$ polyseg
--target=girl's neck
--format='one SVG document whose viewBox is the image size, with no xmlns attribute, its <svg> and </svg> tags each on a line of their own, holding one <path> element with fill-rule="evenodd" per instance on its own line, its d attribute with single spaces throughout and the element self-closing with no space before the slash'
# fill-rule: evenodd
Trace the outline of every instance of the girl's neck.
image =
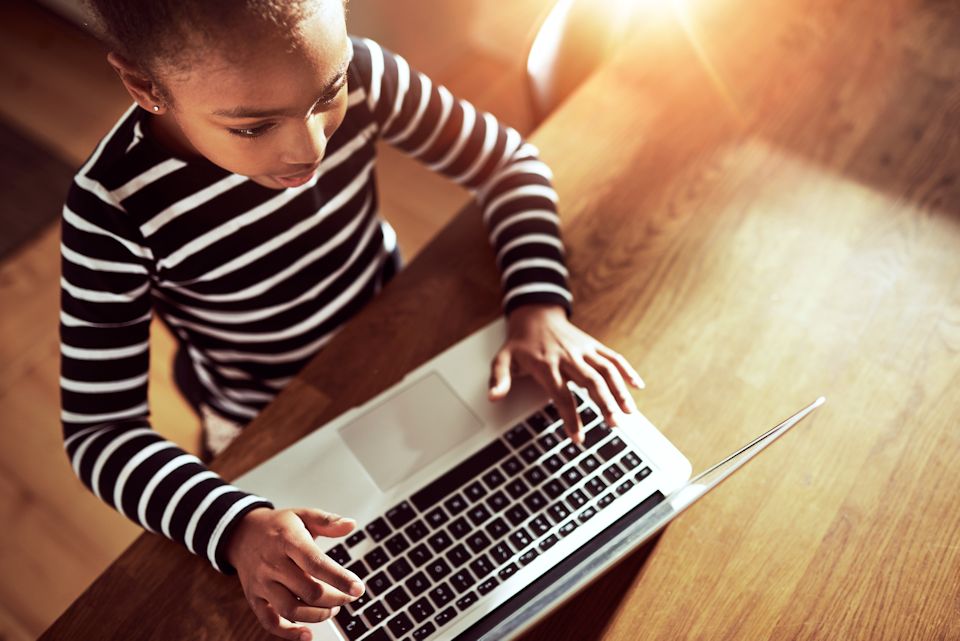
<svg viewBox="0 0 960 641">
<path fill-rule="evenodd" d="M 162 115 L 150 115 L 147 124 L 149 134 L 157 143 L 161 147 L 172 155 L 185 160 L 193 160 L 203 157 L 183 135 L 173 115 L 168 112 Z"/>
</svg>

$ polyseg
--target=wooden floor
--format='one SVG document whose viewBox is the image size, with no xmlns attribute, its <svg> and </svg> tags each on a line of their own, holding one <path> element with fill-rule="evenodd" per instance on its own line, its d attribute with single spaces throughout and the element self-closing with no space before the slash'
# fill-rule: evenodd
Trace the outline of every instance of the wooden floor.
<svg viewBox="0 0 960 641">
<path fill-rule="evenodd" d="M 63 453 L 58 414 L 58 230 L 52 226 L 0 266 L 0 522 L 0 641 L 36 638 L 139 533 L 139 528 L 117 514 L 87 491 L 76 479 Z M 75 167 L 79 167 L 98 140 L 130 102 L 113 75 L 98 44 L 78 28 L 26 0 L 6 0 L 0 4 L 0 118 Z M 450 3 L 442 0 L 351 0 L 349 23 L 353 33 L 374 37 L 453 90 L 525 132 L 531 129 L 527 107 L 520 91 L 520 63 L 531 29 L 550 0 L 513 0 L 509 5 L 493 0 Z M 384 149 L 380 173 L 384 215 L 396 226 L 403 251 L 410 258 L 467 198 L 466 194 L 389 149 Z M 152 344 L 150 397 L 154 427 L 192 452 L 199 449 L 199 425 L 171 385 L 169 371 L 173 350 L 171 338 L 157 325 Z"/>
</svg>

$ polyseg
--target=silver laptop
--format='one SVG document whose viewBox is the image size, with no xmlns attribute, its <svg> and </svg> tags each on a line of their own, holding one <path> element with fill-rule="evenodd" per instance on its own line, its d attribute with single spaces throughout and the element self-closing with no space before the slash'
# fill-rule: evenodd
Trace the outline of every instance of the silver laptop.
<svg viewBox="0 0 960 641">
<path fill-rule="evenodd" d="M 822 398 L 692 480 L 690 462 L 641 414 L 617 416 L 620 427 L 610 430 L 583 389 L 573 388 L 587 437 L 581 448 L 565 437 L 559 416 L 543 390 L 530 381 L 516 381 L 508 398 L 493 404 L 487 398 L 488 363 L 505 338 L 506 326 L 501 318 L 416 369 L 383 394 L 333 420 L 234 481 L 237 486 L 271 499 L 278 507 L 313 506 L 357 519 L 356 532 L 340 540 L 317 539 L 328 555 L 364 579 L 368 591 L 327 623 L 308 624 L 317 639 L 358 641 L 504 639 L 516 636 L 664 527 L 676 515 L 823 402 Z"/>
</svg>

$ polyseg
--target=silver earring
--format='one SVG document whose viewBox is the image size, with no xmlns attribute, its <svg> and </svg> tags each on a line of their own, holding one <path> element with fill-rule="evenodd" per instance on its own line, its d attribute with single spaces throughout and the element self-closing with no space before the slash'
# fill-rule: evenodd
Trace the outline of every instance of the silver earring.
<svg viewBox="0 0 960 641">
<path fill-rule="evenodd" d="M 153 111 L 155 112 L 159 112 L 160 111 L 160 107 L 158 105 L 154 105 L 153 107 Z"/>
</svg>

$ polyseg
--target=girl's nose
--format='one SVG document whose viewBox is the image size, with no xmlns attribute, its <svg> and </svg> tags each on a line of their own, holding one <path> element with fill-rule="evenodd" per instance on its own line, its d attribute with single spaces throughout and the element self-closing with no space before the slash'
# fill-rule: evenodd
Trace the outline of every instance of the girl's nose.
<svg viewBox="0 0 960 641">
<path fill-rule="evenodd" d="M 281 158 L 286 164 L 300 166 L 310 166 L 317 165 L 323 157 L 327 142 L 324 127 L 323 119 L 318 117 L 311 117 L 290 128 L 290 135 L 284 146 L 284 151 Z"/>
</svg>

